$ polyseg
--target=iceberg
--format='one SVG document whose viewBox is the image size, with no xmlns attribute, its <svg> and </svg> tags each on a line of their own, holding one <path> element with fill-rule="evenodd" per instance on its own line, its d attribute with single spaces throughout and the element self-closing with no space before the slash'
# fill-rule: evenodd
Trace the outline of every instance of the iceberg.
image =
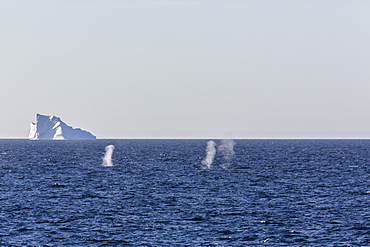
<svg viewBox="0 0 370 247">
<path fill-rule="evenodd" d="M 36 122 L 31 122 L 29 137 L 30 140 L 95 140 L 96 136 L 87 131 L 83 130 L 79 128 L 74 128 L 68 125 L 62 121 L 59 117 L 46 115 L 36 114 Z"/>
</svg>

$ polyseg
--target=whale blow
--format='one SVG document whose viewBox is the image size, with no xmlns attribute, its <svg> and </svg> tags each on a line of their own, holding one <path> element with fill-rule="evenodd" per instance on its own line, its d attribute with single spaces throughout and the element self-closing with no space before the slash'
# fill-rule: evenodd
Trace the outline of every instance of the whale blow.
<svg viewBox="0 0 370 247">
<path fill-rule="evenodd" d="M 115 147 L 114 145 L 109 145 L 105 147 L 105 151 L 106 151 L 104 156 L 103 159 L 103 163 L 102 165 L 106 167 L 110 167 L 113 166 L 112 159 L 113 152 Z"/>
<path fill-rule="evenodd" d="M 216 153 L 216 147 L 215 149 L 216 144 L 213 140 L 207 142 L 206 152 L 206 156 L 202 163 L 205 166 L 202 168 L 207 169 L 211 169 L 211 166 L 215 157 Z"/>
</svg>

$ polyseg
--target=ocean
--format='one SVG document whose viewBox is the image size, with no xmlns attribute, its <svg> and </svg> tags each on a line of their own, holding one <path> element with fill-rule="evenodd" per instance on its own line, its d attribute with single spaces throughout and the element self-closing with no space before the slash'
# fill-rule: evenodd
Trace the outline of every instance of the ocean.
<svg viewBox="0 0 370 247">
<path fill-rule="evenodd" d="M 214 149 L 207 140 L 120 140 L 62 141 L 38 141 L 2 139 L 0 145 L 0 246 L 370 246 L 370 140 L 236 140 L 225 148 L 221 140 L 214 140 Z M 103 159 L 107 145 L 114 145 L 111 166 L 103 166 Z"/>
</svg>

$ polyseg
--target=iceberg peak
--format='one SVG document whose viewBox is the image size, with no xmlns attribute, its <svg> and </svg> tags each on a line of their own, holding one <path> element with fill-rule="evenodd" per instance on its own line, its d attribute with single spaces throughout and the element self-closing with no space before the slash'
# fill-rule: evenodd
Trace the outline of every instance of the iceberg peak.
<svg viewBox="0 0 370 247">
<path fill-rule="evenodd" d="M 87 131 L 83 130 L 79 128 L 74 128 L 70 126 L 65 123 L 58 117 L 54 116 L 44 115 L 37 113 L 36 116 L 36 122 L 31 122 L 29 137 L 30 140 L 93 140 L 97 137 Z"/>
</svg>

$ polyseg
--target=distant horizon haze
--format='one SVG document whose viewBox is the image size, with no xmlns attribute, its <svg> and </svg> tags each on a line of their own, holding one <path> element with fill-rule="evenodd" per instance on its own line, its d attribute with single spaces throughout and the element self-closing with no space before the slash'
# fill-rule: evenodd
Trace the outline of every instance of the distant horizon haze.
<svg viewBox="0 0 370 247">
<path fill-rule="evenodd" d="M 89 131 L 99 139 L 130 138 L 277 139 L 370 139 L 370 31 L 370 1 L 356 0 L 293 1 L 289 0 L 274 1 L 270 0 L 194 1 L 185 0 L 167 1 L 150 0 L 89 1 L 1 0 L 0 6 L 0 103 L 2 107 L 0 121 L 0 138 L 28 138 L 30 122 L 35 121 L 36 113 L 55 115 L 71 126 Z"/>
</svg>

